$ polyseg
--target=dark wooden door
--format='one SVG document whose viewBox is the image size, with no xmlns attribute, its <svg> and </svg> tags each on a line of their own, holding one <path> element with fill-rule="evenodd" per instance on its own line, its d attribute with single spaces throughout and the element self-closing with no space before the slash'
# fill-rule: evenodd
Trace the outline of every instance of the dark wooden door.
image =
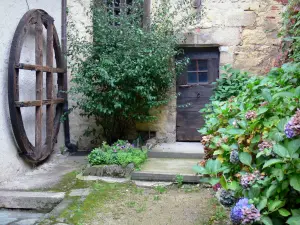
<svg viewBox="0 0 300 225">
<path fill-rule="evenodd" d="M 177 83 L 177 141 L 199 141 L 201 137 L 197 130 L 204 125 L 204 121 L 199 111 L 208 103 L 212 93 L 212 83 L 218 78 L 219 70 L 219 53 L 217 48 L 191 49 L 184 49 L 185 55 L 191 60 L 185 72 L 178 78 Z"/>
</svg>

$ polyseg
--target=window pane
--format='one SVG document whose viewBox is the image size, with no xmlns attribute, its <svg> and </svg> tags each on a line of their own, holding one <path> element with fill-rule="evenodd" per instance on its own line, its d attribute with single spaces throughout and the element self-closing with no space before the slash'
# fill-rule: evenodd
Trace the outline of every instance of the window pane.
<svg viewBox="0 0 300 225">
<path fill-rule="evenodd" d="M 198 71 L 203 70 L 207 70 L 208 68 L 207 64 L 207 60 L 198 60 Z"/>
<path fill-rule="evenodd" d="M 188 83 L 197 83 L 198 82 L 197 77 L 197 73 L 195 72 L 188 72 Z"/>
<path fill-rule="evenodd" d="M 190 60 L 190 62 L 188 66 L 188 71 L 197 71 L 197 64 L 196 66 L 197 60 Z"/>
<path fill-rule="evenodd" d="M 200 72 L 199 75 L 199 82 L 208 82 L 208 73 L 206 72 Z"/>
</svg>

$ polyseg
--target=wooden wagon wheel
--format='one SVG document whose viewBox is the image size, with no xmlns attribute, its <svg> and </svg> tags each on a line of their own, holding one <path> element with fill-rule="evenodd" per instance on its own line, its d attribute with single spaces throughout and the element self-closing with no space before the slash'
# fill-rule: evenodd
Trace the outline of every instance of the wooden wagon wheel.
<svg viewBox="0 0 300 225">
<path fill-rule="evenodd" d="M 14 35 L 10 52 L 8 75 L 8 96 L 10 113 L 10 117 L 15 138 L 18 145 L 20 154 L 26 159 L 31 162 L 36 163 L 43 161 L 52 153 L 54 145 L 56 141 L 60 125 L 60 119 L 63 113 L 64 93 L 64 87 L 63 82 L 65 69 L 64 68 L 64 60 L 61 49 L 57 32 L 54 25 L 54 19 L 43 10 L 38 9 L 28 11 L 22 18 L 19 23 Z M 36 71 L 36 101 L 19 101 L 19 71 L 23 69 Z M 35 61 L 36 65 L 25 64 L 20 61 L 21 50 L 26 36 L 29 30 L 29 27 L 35 25 Z M 22 118 L 21 107 L 35 107 L 35 146 L 31 144 L 26 134 Z M 42 106 L 46 104 L 46 139 L 43 143 L 42 136 Z M 43 65 L 43 29 L 47 29 L 46 65 Z M 57 78 L 58 92 L 56 97 L 54 97 L 53 90 L 53 73 L 57 73 Z M 43 99 L 43 77 L 44 71 L 46 74 L 46 99 Z M 56 62 L 57 68 L 53 68 L 53 59 L 54 53 Z M 56 113 L 54 113 L 55 107 L 56 104 Z"/>
</svg>

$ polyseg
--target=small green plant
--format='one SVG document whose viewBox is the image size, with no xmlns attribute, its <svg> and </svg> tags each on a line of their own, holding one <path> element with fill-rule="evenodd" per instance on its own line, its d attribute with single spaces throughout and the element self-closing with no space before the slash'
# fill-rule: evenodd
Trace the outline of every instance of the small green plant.
<svg viewBox="0 0 300 225">
<path fill-rule="evenodd" d="M 136 204 L 136 202 L 127 202 L 126 205 L 130 208 L 134 208 Z"/>
<path fill-rule="evenodd" d="M 177 185 L 179 188 L 182 187 L 184 179 L 184 177 L 182 175 L 178 174 L 177 174 L 175 178 L 175 181 Z"/>
<path fill-rule="evenodd" d="M 154 201 L 159 201 L 160 200 L 160 196 L 159 195 L 155 195 L 154 197 Z"/>
<path fill-rule="evenodd" d="M 167 188 L 162 186 L 156 186 L 155 189 L 159 194 L 162 194 L 166 192 L 167 190 Z"/>
<path fill-rule="evenodd" d="M 134 167 L 139 167 L 147 158 L 147 151 L 144 151 L 140 149 L 136 148 L 127 141 L 120 140 L 110 146 L 105 141 L 102 146 L 99 148 L 94 149 L 89 155 L 88 158 L 90 164 L 93 165 L 108 165 L 115 164 L 119 165 L 126 166 L 131 163 L 132 163 L 136 166 Z"/>
<path fill-rule="evenodd" d="M 136 212 L 139 213 L 140 213 L 146 210 L 146 205 L 144 204 L 142 205 L 137 208 L 136 207 Z"/>
</svg>

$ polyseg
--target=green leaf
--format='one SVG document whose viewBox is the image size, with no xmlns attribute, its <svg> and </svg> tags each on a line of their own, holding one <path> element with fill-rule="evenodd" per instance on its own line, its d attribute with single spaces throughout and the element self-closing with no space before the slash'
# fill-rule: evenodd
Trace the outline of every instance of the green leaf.
<svg viewBox="0 0 300 225">
<path fill-rule="evenodd" d="M 296 174 L 291 176 L 289 182 L 290 180 L 290 184 L 295 190 L 300 191 L 300 174 Z"/>
<path fill-rule="evenodd" d="M 282 208 L 280 209 L 279 210 L 279 214 L 285 217 L 289 216 L 290 215 L 292 214 L 286 209 Z"/>
<path fill-rule="evenodd" d="M 287 147 L 288 149 L 288 151 L 291 157 L 294 153 L 296 153 L 300 146 L 300 139 L 296 139 L 294 140 L 293 140 L 289 142 Z"/>
<path fill-rule="evenodd" d="M 268 204 L 268 207 L 269 211 L 276 211 L 276 210 L 284 205 L 284 202 L 279 200 L 275 200 L 271 202 Z"/>
<path fill-rule="evenodd" d="M 239 190 L 241 186 L 240 185 L 237 181 L 233 181 L 228 183 L 227 184 L 228 189 L 235 191 Z"/>
<path fill-rule="evenodd" d="M 225 144 L 222 144 L 221 147 L 223 149 L 226 151 L 230 151 L 231 149 L 229 148 L 231 147 Z"/>
<path fill-rule="evenodd" d="M 227 129 L 227 133 L 231 135 L 240 135 L 244 134 L 245 130 L 241 129 L 237 129 L 233 128 L 228 130 Z"/>
<path fill-rule="evenodd" d="M 196 165 L 194 167 L 193 165 L 193 169 L 196 173 L 203 174 L 209 174 L 207 170 L 203 167 Z"/>
<path fill-rule="evenodd" d="M 273 141 L 279 142 L 283 140 L 284 138 L 283 139 L 283 134 L 281 132 L 277 131 L 277 128 L 276 131 L 274 129 L 272 132 L 271 131 L 269 135 L 270 139 L 275 140 Z"/>
<path fill-rule="evenodd" d="M 290 225 L 299 225 L 300 217 L 300 216 L 293 216 L 289 218 L 286 223 Z"/>
<path fill-rule="evenodd" d="M 256 135 L 255 137 L 251 139 L 251 143 L 254 144 L 259 142 L 260 140 L 260 135 Z"/>
<path fill-rule="evenodd" d="M 288 157 L 289 155 L 289 153 L 287 149 L 283 146 L 279 144 L 275 144 L 277 145 L 274 145 L 273 150 L 276 154 L 284 158 L 284 157 Z"/>
<path fill-rule="evenodd" d="M 298 86 L 295 90 L 295 94 L 299 97 L 300 97 L 300 86 Z"/>
<path fill-rule="evenodd" d="M 292 209 L 291 212 L 292 210 L 292 215 L 295 216 L 300 216 L 300 209 Z"/>
<path fill-rule="evenodd" d="M 221 162 L 219 160 L 215 160 L 209 159 L 211 160 L 208 160 L 205 166 L 205 169 L 211 174 L 216 174 L 220 172 L 221 166 Z"/>
<path fill-rule="evenodd" d="M 263 216 L 261 219 L 261 222 L 266 225 L 273 225 L 273 224 L 272 220 L 268 217 L 267 216 Z"/>
<path fill-rule="evenodd" d="M 214 151 L 213 155 L 218 155 L 223 154 L 224 151 L 222 150 L 216 150 L 218 151 Z"/>
<path fill-rule="evenodd" d="M 218 178 L 202 178 L 201 177 L 200 182 L 207 183 L 211 184 L 213 186 L 219 183 L 220 181 L 220 179 Z"/>
<path fill-rule="evenodd" d="M 284 119 L 281 119 L 277 126 L 278 130 L 282 132 L 284 132 L 285 126 L 288 121 L 288 119 L 286 118 L 282 118 Z"/>
<path fill-rule="evenodd" d="M 282 181 L 284 178 L 284 174 L 282 168 L 272 168 L 272 171 L 271 172 L 274 177 L 277 177 L 275 178 L 279 181 Z"/>
<path fill-rule="evenodd" d="M 268 167 L 272 165 L 280 163 L 284 163 L 284 161 L 280 159 L 271 159 L 267 161 L 266 161 L 263 167 L 264 168 Z"/>
<path fill-rule="evenodd" d="M 272 100 L 272 98 L 271 93 L 269 89 L 263 89 L 262 91 L 262 95 L 266 101 L 271 102 Z"/>
<path fill-rule="evenodd" d="M 268 111 L 268 108 L 264 107 L 263 107 L 259 108 L 259 110 L 257 111 L 257 115 L 260 115 Z"/>
<path fill-rule="evenodd" d="M 282 92 L 275 94 L 273 97 L 274 99 L 278 97 L 295 97 L 295 94 L 291 92 Z"/>
<path fill-rule="evenodd" d="M 257 207 L 258 210 L 260 211 L 266 207 L 267 205 L 268 199 L 264 197 L 260 200 L 260 201 Z"/>
<path fill-rule="evenodd" d="M 241 152 L 239 155 L 239 158 L 242 163 L 251 167 L 252 157 L 249 153 L 245 152 Z"/>
<path fill-rule="evenodd" d="M 221 186 L 225 189 L 227 190 L 228 189 L 227 182 L 224 176 L 225 175 L 221 176 L 220 181 Z"/>
<path fill-rule="evenodd" d="M 277 188 L 277 186 L 278 185 L 275 184 L 271 185 L 268 189 L 266 193 L 266 197 L 268 198 L 274 194 Z"/>
</svg>

